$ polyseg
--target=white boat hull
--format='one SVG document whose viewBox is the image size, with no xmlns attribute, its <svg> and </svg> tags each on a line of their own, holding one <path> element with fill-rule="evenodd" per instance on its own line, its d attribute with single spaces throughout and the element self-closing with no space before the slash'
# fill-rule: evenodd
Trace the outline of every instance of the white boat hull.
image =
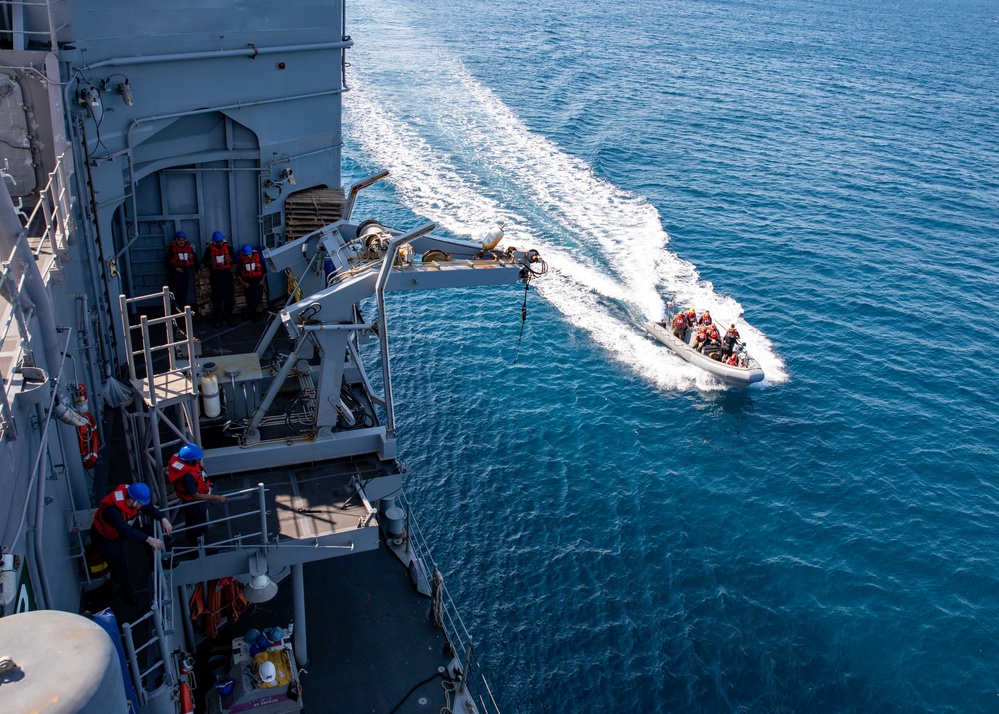
<svg viewBox="0 0 999 714">
<path fill-rule="evenodd" d="M 728 384 L 739 387 L 744 387 L 764 379 L 764 372 L 754 360 L 750 360 L 750 366 L 745 368 L 726 364 L 712 359 L 696 351 L 685 342 L 674 335 L 671 329 L 655 322 L 647 322 L 644 327 L 650 334 L 688 362 L 710 373 Z"/>
</svg>

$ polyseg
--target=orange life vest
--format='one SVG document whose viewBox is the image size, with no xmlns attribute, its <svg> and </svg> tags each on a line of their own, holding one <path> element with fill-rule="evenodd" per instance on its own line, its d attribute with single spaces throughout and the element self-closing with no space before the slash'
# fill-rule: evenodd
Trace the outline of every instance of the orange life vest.
<svg viewBox="0 0 999 714">
<path fill-rule="evenodd" d="M 683 313 L 679 313 L 673 321 L 673 325 L 676 327 L 686 327 L 686 318 Z"/>
<path fill-rule="evenodd" d="M 263 276 L 263 268 L 260 255 L 257 251 L 253 251 L 250 255 L 245 255 L 241 254 L 241 264 L 240 268 L 242 277 L 247 278 L 259 278 Z"/>
<path fill-rule="evenodd" d="M 232 261 L 231 252 L 227 242 L 223 241 L 212 241 L 209 246 L 209 251 L 211 259 L 211 263 L 210 267 L 212 271 L 227 271 L 231 269 Z"/>
<path fill-rule="evenodd" d="M 225 577 L 220 579 L 208 581 L 208 592 L 206 604 L 202 583 L 198 584 L 189 602 L 192 620 L 202 615 L 206 615 L 206 635 L 210 638 L 214 638 L 223 624 L 222 619 L 226 617 L 226 624 L 232 624 L 247 609 L 248 603 L 242 592 L 242 585 L 232 577 Z"/>
<path fill-rule="evenodd" d="M 169 264 L 175 268 L 189 268 L 194 266 L 194 259 L 193 248 L 189 242 L 185 242 L 184 246 L 180 246 L 175 240 L 169 244 Z"/>
<path fill-rule="evenodd" d="M 137 507 L 129 507 L 127 500 L 127 484 L 122 484 L 102 499 L 94 516 L 94 525 L 99 533 L 110 541 L 119 538 L 118 530 L 106 520 L 104 513 L 106 508 L 118 508 L 122 513 L 127 523 L 136 517 L 141 509 Z"/>
<path fill-rule="evenodd" d="M 732 353 L 727 363 L 730 365 L 734 366 L 738 365 L 739 357 L 737 353 Z"/>
<path fill-rule="evenodd" d="M 192 494 L 184 493 L 177 488 L 177 482 L 187 474 L 192 475 L 197 486 L 197 493 L 202 494 L 210 493 L 211 484 L 205 477 L 204 472 L 200 464 L 195 463 L 189 464 L 175 455 L 171 459 L 168 466 L 168 473 L 170 482 L 176 494 L 181 501 L 189 502 L 195 500 Z"/>
</svg>

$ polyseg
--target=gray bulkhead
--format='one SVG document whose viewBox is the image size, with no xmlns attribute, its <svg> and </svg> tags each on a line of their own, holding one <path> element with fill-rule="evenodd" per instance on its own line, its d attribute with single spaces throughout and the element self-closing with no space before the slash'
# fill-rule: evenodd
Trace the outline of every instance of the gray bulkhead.
<svg viewBox="0 0 999 714">
<path fill-rule="evenodd" d="M 0 27 L 1 81 L 11 85 L 10 107 L 24 107 L 24 116 L 13 110 L 7 120 L 15 134 L 28 133 L 32 148 L 11 146 L 15 179 L 28 201 L 62 156 L 74 196 L 72 233 L 59 267 L 47 279 L 57 325 L 69 328 L 56 336 L 71 356 L 59 375 L 59 359 L 45 358 L 35 331 L 29 340 L 38 364 L 63 384 L 79 381 L 88 385 L 91 410 L 101 419 L 103 385 L 110 369 L 124 363 L 125 340 L 120 337 L 117 295 L 137 296 L 157 291 L 164 282 L 163 254 L 175 230 L 184 230 L 201 252 L 215 229 L 224 232 L 237 247 L 242 243 L 272 247 L 284 242 L 282 209 L 289 192 L 317 186 L 340 187 L 341 129 L 344 36 L 342 4 L 314 2 L 168 3 L 65 0 L 29 5 L 0 2 L 7 31 Z M 75 611 L 79 599 L 78 564 L 71 559 L 73 514 L 90 506 L 94 484 L 79 462 L 76 428 L 52 420 L 43 450 L 36 400 L 20 399 L 11 404 L 12 429 L 0 441 L 0 489 L 6 495 L 0 511 L 0 544 L 24 555 L 36 591 L 42 578 L 47 582 L 48 607 Z M 35 486 L 28 480 L 41 452 L 42 508 L 36 509 Z M 46 573 L 40 579 L 30 541 L 41 533 Z M 3 361 L 5 381 L 11 366 Z M 295 186 L 285 179 L 292 170 Z"/>
</svg>

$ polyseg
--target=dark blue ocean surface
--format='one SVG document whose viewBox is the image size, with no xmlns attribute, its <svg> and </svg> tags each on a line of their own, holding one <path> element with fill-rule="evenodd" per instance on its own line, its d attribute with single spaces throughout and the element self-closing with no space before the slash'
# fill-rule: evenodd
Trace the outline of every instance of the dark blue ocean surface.
<svg viewBox="0 0 999 714">
<path fill-rule="evenodd" d="M 351 3 L 346 181 L 389 167 L 392 183 L 369 190 L 356 211 L 404 228 L 431 219 L 453 234 L 478 238 L 498 222 L 507 224 L 506 244 L 540 249 L 552 271 L 529 290 L 527 325 L 518 351 L 522 290 L 512 287 L 392 296 L 389 318 L 401 456 L 415 469 L 408 491 L 504 712 L 841 711 L 999 712 L 999 419 L 999 268 L 999 4 L 974 0 L 647 2 L 367 0 Z M 660 318 L 669 295 L 738 325 L 769 381 L 742 391 L 724 388 L 644 335 L 642 321 Z"/>
</svg>

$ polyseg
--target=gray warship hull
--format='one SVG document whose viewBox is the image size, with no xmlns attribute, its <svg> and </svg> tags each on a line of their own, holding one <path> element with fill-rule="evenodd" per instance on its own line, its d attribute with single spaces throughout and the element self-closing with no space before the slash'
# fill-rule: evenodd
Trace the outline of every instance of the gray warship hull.
<svg viewBox="0 0 999 714">
<path fill-rule="evenodd" d="M 363 189 L 385 174 L 342 187 L 341 122 L 350 38 L 341 3 L 223 2 L 180 7 L 155 1 L 44 0 L 38 3 L 0 2 L 0 259 L 0 492 L 0 633 L 26 611 L 77 613 L 107 608 L 119 659 L 102 657 L 66 673 L 74 711 L 187 712 L 190 700 L 214 711 L 355 711 L 496 710 L 465 630 L 403 489 L 413 475 L 398 457 L 390 334 L 417 328 L 416 317 L 394 324 L 385 305 L 397 291 L 527 283 L 545 271 L 535 252 L 433 234 L 433 224 L 401 229 L 353 217 L 363 209 Z M 96 506 L 111 488 L 142 482 L 175 527 L 162 552 L 140 542 L 125 544 L 135 604 L 108 587 L 105 565 L 88 546 Z M 199 257 L 220 231 L 235 245 L 258 249 L 267 265 L 261 306 L 234 281 L 235 314 L 215 293 L 215 277 L 204 264 L 179 283 L 164 255 L 177 232 L 184 232 Z M 203 533 L 193 528 L 166 472 L 171 456 L 191 442 L 205 447 L 203 463 L 224 503 L 211 503 Z M 271 646 L 294 677 L 263 693 L 243 638 L 249 630 L 283 626 L 286 635 Z M 28 710 L 52 699 L 51 685 L 16 664 L 0 689 L 0 711 Z M 73 682 L 122 682 L 113 698 Z M 159 523 L 142 523 L 153 539 L 166 536 Z M 34 646 L 55 651 L 59 643 L 42 637 Z"/>
</svg>

